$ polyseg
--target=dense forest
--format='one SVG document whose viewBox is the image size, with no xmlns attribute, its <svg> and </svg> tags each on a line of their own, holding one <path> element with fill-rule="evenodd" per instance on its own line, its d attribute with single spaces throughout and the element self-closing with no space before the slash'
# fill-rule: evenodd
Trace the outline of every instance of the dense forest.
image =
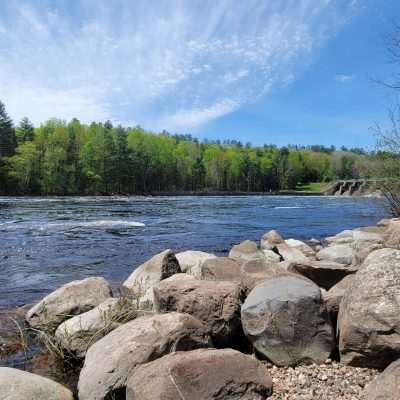
<svg viewBox="0 0 400 400">
<path fill-rule="evenodd" d="M 0 102 L 0 194 L 54 195 L 81 194 L 122 194 L 149 193 L 159 191 L 268 191 L 291 190 L 310 182 L 327 182 L 340 178 L 344 179 L 369 176 L 374 158 L 362 150 L 317 146 L 302 147 L 290 146 L 279 148 L 273 144 L 255 147 L 235 141 L 200 141 L 188 135 L 174 135 L 164 132 L 158 134 L 146 131 L 140 127 L 128 128 L 113 126 L 110 122 L 85 124 L 76 119 L 67 122 L 53 118 L 35 128 L 26 117 L 16 127 L 6 112 L 4 104 Z"/>
</svg>

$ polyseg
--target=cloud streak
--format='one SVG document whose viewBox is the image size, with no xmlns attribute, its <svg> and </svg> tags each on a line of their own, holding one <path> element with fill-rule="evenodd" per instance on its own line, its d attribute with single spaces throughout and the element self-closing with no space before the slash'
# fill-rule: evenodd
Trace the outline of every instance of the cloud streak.
<svg viewBox="0 0 400 400">
<path fill-rule="evenodd" d="M 25 114 L 37 123 L 53 116 L 68 119 L 75 116 L 84 121 L 112 119 L 126 124 L 135 122 L 154 129 L 166 129 L 174 131 L 195 130 L 212 120 L 230 113 L 292 82 L 300 72 L 310 64 L 317 49 L 357 12 L 358 2 L 347 0 L 330 1 L 296 0 L 256 1 L 238 2 L 234 0 L 172 1 L 105 1 L 85 0 L 67 1 L 34 0 L 19 2 L 2 2 L 0 6 L 0 97 L 7 105 L 11 115 L 18 120 Z"/>
<path fill-rule="evenodd" d="M 355 78 L 355 76 L 353 75 L 341 74 L 339 74 L 335 76 L 335 80 L 341 83 L 345 83 L 353 81 Z"/>
</svg>

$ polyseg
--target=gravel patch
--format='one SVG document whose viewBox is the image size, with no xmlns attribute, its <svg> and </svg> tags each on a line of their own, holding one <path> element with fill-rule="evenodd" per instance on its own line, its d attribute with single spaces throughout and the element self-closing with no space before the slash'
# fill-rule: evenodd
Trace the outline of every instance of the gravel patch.
<svg viewBox="0 0 400 400">
<path fill-rule="evenodd" d="M 293 368 L 282 368 L 270 365 L 266 365 L 273 380 L 274 388 L 274 394 L 268 399 L 275 400 L 364 400 L 362 394 L 364 387 L 380 372 L 372 369 L 350 367 L 328 360 L 325 364 L 319 365 L 304 365 Z"/>
</svg>

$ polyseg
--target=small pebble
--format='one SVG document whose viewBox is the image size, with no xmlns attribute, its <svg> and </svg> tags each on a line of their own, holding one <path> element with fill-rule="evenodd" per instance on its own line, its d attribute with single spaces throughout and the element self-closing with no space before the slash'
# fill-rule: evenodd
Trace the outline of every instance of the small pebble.
<svg viewBox="0 0 400 400">
<path fill-rule="evenodd" d="M 286 368 L 285 367 L 267 366 L 274 383 L 273 395 L 267 400 L 363 400 L 362 395 L 363 388 L 379 373 L 375 370 L 351 367 L 339 364 L 331 360 L 327 360 L 324 365 L 301 365 L 294 368 L 290 367 Z"/>
</svg>

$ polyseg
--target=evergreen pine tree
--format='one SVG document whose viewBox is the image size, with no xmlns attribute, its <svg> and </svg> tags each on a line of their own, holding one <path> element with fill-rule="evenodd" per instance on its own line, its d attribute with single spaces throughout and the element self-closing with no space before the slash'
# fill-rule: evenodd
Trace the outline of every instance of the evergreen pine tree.
<svg viewBox="0 0 400 400">
<path fill-rule="evenodd" d="M 24 117 L 21 121 L 19 125 L 16 129 L 16 137 L 18 145 L 19 145 L 27 141 L 32 141 L 34 138 L 34 127 L 30 121 L 27 117 Z"/>
<path fill-rule="evenodd" d="M 4 104 L 0 100 L 0 157 L 8 157 L 14 155 L 16 146 L 16 138 L 12 120 L 11 119 L 6 112 Z"/>
</svg>

